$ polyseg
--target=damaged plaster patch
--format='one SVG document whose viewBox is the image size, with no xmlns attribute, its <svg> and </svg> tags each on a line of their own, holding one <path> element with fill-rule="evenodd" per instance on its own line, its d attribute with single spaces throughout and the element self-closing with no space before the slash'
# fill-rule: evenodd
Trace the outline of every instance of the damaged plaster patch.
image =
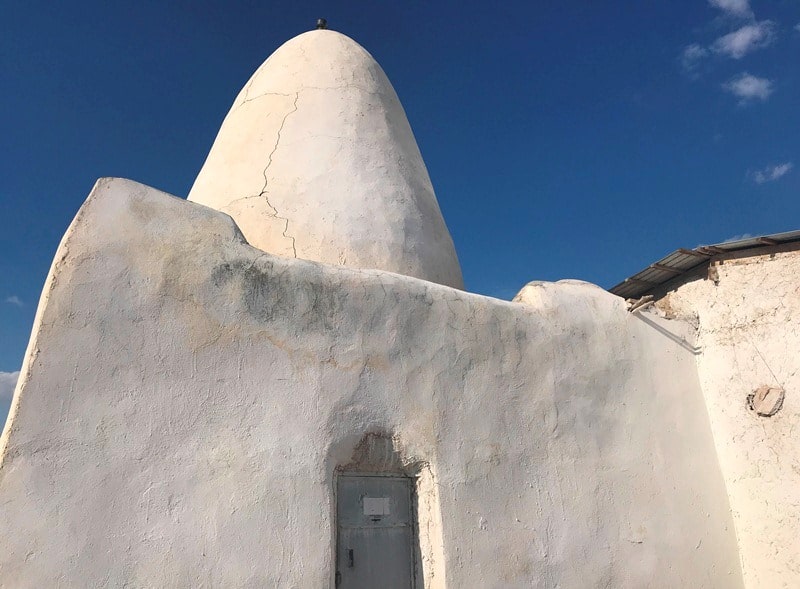
<svg viewBox="0 0 800 589">
<path fill-rule="evenodd" d="M 776 414 L 782 407 L 785 396 L 785 392 L 783 388 L 779 387 L 772 387 L 768 385 L 762 385 L 755 391 L 747 396 L 747 406 L 751 411 L 755 411 L 760 417 L 770 417 Z"/>
<path fill-rule="evenodd" d="M 686 322 L 696 331 L 700 328 L 700 318 L 698 312 L 688 305 L 678 297 L 675 297 L 672 291 L 654 302 L 654 306 L 663 317 L 670 320 L 678 320 Z"/>
</svg>

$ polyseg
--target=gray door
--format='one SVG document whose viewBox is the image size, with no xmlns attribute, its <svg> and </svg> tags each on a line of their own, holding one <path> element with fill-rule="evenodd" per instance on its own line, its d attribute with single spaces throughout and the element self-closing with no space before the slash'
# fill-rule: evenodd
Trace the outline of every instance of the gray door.
<svg viewBox="0 0 800 589">
<path fill-rule="evenodd" d="M 338 477 L 337 506 L 338 537 L 337 542 L 337 584 L 340 589 L 413 589 L 414 566 L 413 561 L 413 538 L 411 488 L 411 479 L 403 477 L 367 476 L 342 476 Z"/>
</svg>

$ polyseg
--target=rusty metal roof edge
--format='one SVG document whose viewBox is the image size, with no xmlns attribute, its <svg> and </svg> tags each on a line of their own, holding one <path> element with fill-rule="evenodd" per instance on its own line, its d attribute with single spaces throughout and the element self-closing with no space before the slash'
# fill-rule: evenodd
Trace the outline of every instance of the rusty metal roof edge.
<svg viewBox="0 0 800 589">
<path fill-rule="evenodd" d="M 791 231 L 759 236 L 755 236 L 711 245 L 699 246 L 691 250 L 680 248 L 672 252 L 608 289 L 613 295 L 634 284 L 647 286 L 640 286 L 635 296 L 644 294 L 655 287 L 665 283 L 693 269 L 711 259 L 714 255 L 773 245 L 780 245 L 800 241 L 800 230 Z M 698 262 L 687 267 L 670 264 L 669 259 L 679 254 L 694 255 Z M 657 282 L 643 281 L 637 277 L 650 270 L 656 270 L 662 273 L 664 279 Z"/>
</svg>

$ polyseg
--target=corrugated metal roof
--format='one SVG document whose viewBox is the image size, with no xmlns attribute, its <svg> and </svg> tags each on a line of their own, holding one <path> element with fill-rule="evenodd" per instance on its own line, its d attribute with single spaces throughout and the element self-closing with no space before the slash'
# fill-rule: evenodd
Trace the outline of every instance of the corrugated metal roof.
<svg viewBox="0 0 800 589">
<path fill-rule="evenodd" d="M 725 242 L 708 246 L 700 246 L 692 250 L 684 249 L 678 249 L 608 290 L 612 293 L 625 298 L 638 298 L 648 293 L 656 287 L 701 265 L 717 254 L 800 241 L 800 230 L 780 233 Z"/>
</svg>

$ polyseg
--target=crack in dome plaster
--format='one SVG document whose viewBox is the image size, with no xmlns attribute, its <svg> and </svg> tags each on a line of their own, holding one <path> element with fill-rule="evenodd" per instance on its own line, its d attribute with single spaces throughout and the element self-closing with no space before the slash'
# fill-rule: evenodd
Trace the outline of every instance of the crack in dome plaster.
<svg viewBox="0 0 800 589">
<path fill-rule="evenodd" d="M 257 197 L 263 196 L 266 203 L 273 213 L 273 217 L 284 221 L 284 228 L 282 232 L 283 237 L 291 240 L 293 255 L 297 259 L 296 241 L 294 237 L 287 234 L 289 225 L 289 219 L 280 215 L 275 207 L 270 201 L 268 195 L 268 185 L 269 181 L 268 174 L 268 170 L 272 164 L 274 155 L 278 148 L 280 141 L 282 132 L 288 118 L 298 110 L 299 92 L 295 92 L 294 97 L 293 108 L 284 117 L 278 130 L 275 144 L 272 150 L 269 154 L 267 164 L 263 171 L 264 180 L 264 184 L 260 192 Z"/>
</svg>

